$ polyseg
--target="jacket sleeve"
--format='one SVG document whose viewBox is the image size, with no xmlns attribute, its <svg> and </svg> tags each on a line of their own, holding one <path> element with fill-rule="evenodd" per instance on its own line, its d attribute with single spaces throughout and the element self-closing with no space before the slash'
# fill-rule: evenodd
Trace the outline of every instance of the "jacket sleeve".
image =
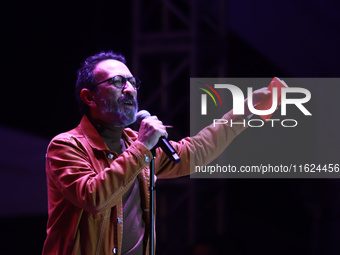
<svg viewBox="0 0 340 255">
<path fill-rule="evenodd" d="M 242 116 L 234 116 L 232 110 L 223 116 L 224 119 L 228 120 L 227 124 L 214 125 L 212 124 L 203 129 L 196 135 L 192 137 L 188 137 L 183 139 L 178 142 L 170 142 L 179 155 L 182 160 L 177 164 L 175 164 L 169 160 L 165 154 L 159 148 L 157 152 L 156 173 L 158 178 L 172 178 L 190 174 L 190 167 L 193 173 L 195 165 L 203 166 L 209 163 L 218 157 L 230 144 L 237 135 L 247 128 L 246 122 Z M 245 125 L 233 125 L 232 128 L 229 124 L 231 120 L 234 122 L 240 122 L 244 121 Z"/>
<path fill-rule="evenodd" d="M 66 137 L 58 137 L 52 140 L 47 151 L 46 168 L 47 176 L 58 191 L 62 193 L 70 202 L 83 209 L 93 213 L 97 213 L 105 210 L 117 204 L 120 200 L 122 196 L 132 184 L 136 177 L 148 164 L 146 157 L 151 157 L 150 151 L 142 144 L 137 141 L 133 142 L 129 148 L 118 157 L 104 167 L 103 165 L 106 159 L 98 160 L 94 157 L 90 156 L 89 148 L 85 146 L 76 138 L 72 136 Z M 93 153 L 105 153 L 100 150 Z"/>
</svg>

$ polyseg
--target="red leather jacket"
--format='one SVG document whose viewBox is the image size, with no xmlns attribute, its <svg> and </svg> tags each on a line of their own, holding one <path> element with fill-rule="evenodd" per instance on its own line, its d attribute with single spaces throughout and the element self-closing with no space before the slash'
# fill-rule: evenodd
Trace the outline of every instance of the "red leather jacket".
<svg viewBox="0 0 340 255">
<path fill-rule="evenodd" d="M 138 133 L 130 129 L 124 129 L 123 137 L 128 149 L 119 156 L 114 152 L 109 150 L 100 136 L 85 115 L 77 128 L 67 132 L 57 135 L 49 144 L 46 157 L 46 168 L 48 192 L 48 209 L 49 217 L 47 225 L 47 235 L 42 254 L 120 254 L 123 234 L 123 225 L 122 196 L 130 187 L 137 177 L 140 185 L 144 220 L 146 224 L 145 243 L 146 241 L 146 255 L 149 249 L 149 165 L 152 154 L 144 145 L 137 141 Z M 190 156 L 192 165 L 204 165 L 216 158 L 244 128 L 240 125 L 236 125 L 232 128 L 226 125 L 218 125 L 214 128 L 212 125 L 200 131 L 195 137 L 185 138 L 178 142 L 171 142 L 181 158 L 181 163 L 173 164 L 161 150 L 157 148 L 157 157 L 155 163 L 155 173 L 158 178 L 173 178 L 190 174 Z M 232 114 L 228 113 L 223 118 L 238 120 Z"/>
</svg>

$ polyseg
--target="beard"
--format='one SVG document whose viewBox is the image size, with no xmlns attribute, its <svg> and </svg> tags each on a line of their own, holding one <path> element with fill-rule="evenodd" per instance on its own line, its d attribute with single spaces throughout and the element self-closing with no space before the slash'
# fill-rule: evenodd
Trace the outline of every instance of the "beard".
<svg viewBox="0 0 340 255">
<path fill-rule="evenodd" d="M 130 125 L 136 121 L 136 115 L 138 111 L 138 103 L 136 99 L 130 94 L 124 95 L 116 101 L 109 99 L 102 99 L 101 102 L 103 103 L 100 107 L 103 114 L 107 117 L 106 122 L 111 125 L 118 127 L 126 127 Z"/>
</svg>

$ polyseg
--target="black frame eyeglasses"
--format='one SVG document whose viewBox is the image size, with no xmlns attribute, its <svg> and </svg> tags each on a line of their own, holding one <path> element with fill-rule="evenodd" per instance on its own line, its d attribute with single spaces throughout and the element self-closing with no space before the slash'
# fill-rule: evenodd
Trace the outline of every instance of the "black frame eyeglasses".
<svg viewBox="0 0 340 255">
<path fill-rule="evenodd" d="M 138 79 L 134 77 L 125 77 L 121 75 L 117 75 L 110 78 L 100 82 L 96 84 L 96 86 L 103 83 L 108 82 L 109 82 L 109 84 L 114 86 L 119 89 L 125 88 L 127 80 L 135 89 L 139 89 L 140 87 L 141 81 Z"/>
</svg>

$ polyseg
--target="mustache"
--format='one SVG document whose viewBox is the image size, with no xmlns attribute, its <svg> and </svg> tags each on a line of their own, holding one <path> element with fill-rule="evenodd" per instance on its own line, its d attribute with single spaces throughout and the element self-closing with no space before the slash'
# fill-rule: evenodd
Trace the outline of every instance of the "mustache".
<svg viewBox="0 0 340 255">
<path fill-rule="evenodd" d="M 122 97 L 118 99 L 118 103 L 122 104 L 127 103 L 129 103 L 135 106 L 137 106 L 138 102 L 137 104 L 137 99 L 133 96 L 129 94 L 124 94 L 126 95 L 122 95 Z"/>
</svg>

